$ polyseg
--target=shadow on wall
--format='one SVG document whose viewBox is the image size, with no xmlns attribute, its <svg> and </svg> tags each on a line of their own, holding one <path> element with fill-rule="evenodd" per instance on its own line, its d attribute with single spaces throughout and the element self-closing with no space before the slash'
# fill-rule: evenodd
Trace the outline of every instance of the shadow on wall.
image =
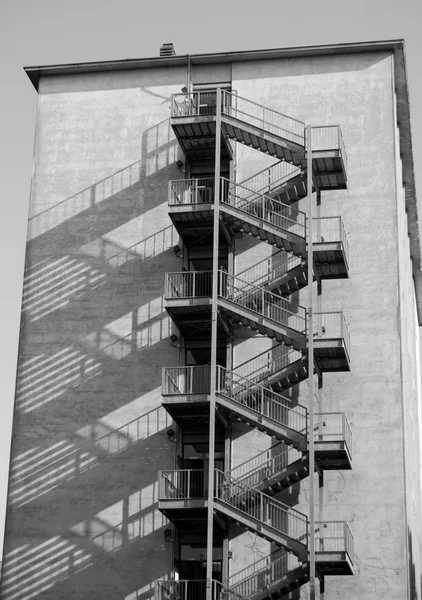
<svg viewBox="0 0 422 600">
<path fill-rule="evenodd" d="M 25 321 L 34 321 L 42 318 L 57 310 L 61 310 L 73 300 L 78 299 L 83 295 L 100 292 L 109 282 L 110 278 L 117 278 L 115 284 L 119 285 L 119 278 L 130 277 L 132 271 L 138 267 L 141 261 L 158 257 L 165 252 L 175 246 L 178 240 L 178 236 L 173 226 L 169 225 L 148 237 L 126 248 L 119 248 L 117 244 L 103 238 L 100 238 L 82 249 L 80 255 L 68 255 L 49 257 L 35 263 L 26 270 L 24 282 L 22 311 Z"/>
<path fill-rule="evenodd" d="M 22 547 L 10 558 L 8 571 L 4 575 L 3 588 L 7 598 L 14 600 L 37 598 L 47 600 L 62 598 L 71 598 L 75 600 L 79 598 L 122 598 L 126 595 L 140 592 L 135 598 L 149 598 L 154 596 L 154 582 L 169 575 L 163 565 L 168 559 L 169 543 L 165 542 L 164 533 L 166 522 L 162 514 L 153 507 L 141 515 L 133 515 L 127 522 L 113 528 L 105 529 L 105 525 L 99 518 L 87 523 L 87 529 L 82 536 L 69 532 L 61 536 L 56 536 L 28 551 Z M 151 567 L 148 555 L 151 550 L 144 545 L 146 537 L 154 547 L 156 562 Z M 96 528 L 104 528 L 103 532 L 96 535 L 90 535 L 90 531 Z M 149 583 L 143 586 L 147 571 Z"/>
<path fill-rule="evenodd" d="M 68 455 L 60 466 L 68 475 L 66 483 L 54 480 L 54 472 L 42 472 L 42 464 L 50 459 L 46 453 L 36 456 L 39 481 L 51 479 L 61 490 L 57 493 L 50 493 L 34 504 L 22 507 L 16 515 L 23 539 L 42 525 L 46 541 L 18 546 L 9 553 L 2 583 L 2 598 L 22 599 L 44 597 L 38 594 L 54 586 L 46 597 L 67 597 L 76 598 L 78 593 L 85 598 L 96 597 L 91 594 L 102 586 L 112 575 L 104 573 L 103 569 L 115 570 L 113 576 L 120 581 L 120 594 L 132 591 L 145 583 L 145 573 L 150 571 L 150 544 L 153 544 L 156 559 L 151 567 L 152 572 L 164 564 L 170 549 L 163 539 L 167 521 L 157 508 L 158 490 L 156 458 L 163 444 L 169 446 L 166 430 L 171 421 L 165 410 L 160 406 L 114 430 L 109 430 L 99 422 L 79 432 L 80 440 L 78 448 L 74 443 L 63 452 Z M 76 467 L 76 462 L 83 455 L 96 458 L 96 462 L 85 463 L 84 467 L 92 470 L 90 474 Z M 21 476 L 33 472 L 32 457 L 22 457 Z M 149 463 L 139 470 L 139 478 L 134 478 L 133 461 L 146 463 L 144 453 L 148 446 Z M 133 568 L 138 578 L 127 587 L 122 588 L 125 573 Z M 61 454 L 54 456 L 54 449 L 49 450 L 59 469 Z M 104 589 L 102 597 L 121 598 Z M 147 570 L 141 570 L 144 563 Z M 86 491 L 81 497 L 81 489 Z"/>
<path fill-rule="evenodd" d="M 105 462 L 108 469 L 113 467 L 112 457 L 123 452 L 138 452 L 142 450 L 141 443 L 155 435 L 171 426 L 172 421 L 168 414 L 161 406 L 133 420 L 113 430 L 102 422 L 96 422 L 81 428 L 70 438 L 66 438 L 51 446 L 34 448 L 16 458 L 10 473 L 9 490 L 9 504 L 16 508 L 23 506 L 43 496 L 81 476 Z"/>
<path fill-rule="evenodd" d="M 171 559 L 170 544 L 164 542 L 165 519 L 157 510 L 157 469 L 173 467 L 174 446 L 165 434 L 172 421 L 160 406 L 161 364 L 173 364 L 177 351 L 170 343 L 171 323 L 163 308 L 164 270 L 181 267 L 171 248 L 176 242 L 173 226 L 163 226 L 167 196 L 167 180 L 181 175 L 175 164 L 179 152 L 167 119 L 142 135 L 142 159 L 31 219 L 25 285 L 21 344 L 17 389 L 14 444 L 9 489 L 1 599 L 10 600 L 73 598 L 77 600 L 151 598 L 155 579 L 165 578 Z M 133 243 L 138 217 L 146 218 L 161 206 L 161 214 L 146 236 Z M 120 230 L 107 238 L 101 237 L 133 222 L 131 241 L 125 245 L 114 239 L 125 239 Z"/>
<path fill-rule="evenodd" d="M 161 312 L 138 325 L 135 321 L 129 334 L 120 337 L 104 328 L 73 342 L 72 337 L 62 343 L 57 342 L 38 354 L 33 358 L 22 362 L 18 372 L 16 400 L 16 410 L 19 416 L 25 415 L 43 407 L 48 411 L 60 407 L 62 411 L 69 402 L 77 402 L 77 397 L 101 389 L 101 378 L 128 376 L 133 372 L 135 362 L 143 366 L 149 375 L 153 374 L 155 382 L 159 381 L 159 361 L 160 351 L 168 346 L 168 339 L 172 331 L 172 323 L 166 312 Z M 109 411 L 104 397 L 102 405 L 102 415 Z M 148 349 L 150 353 L 142 360 L 142 352 Z M 26 418 L 22 418 L 19 424 L 23 425 Z M 127 316 L 132 320 L 132 316 L 130 312 Z M 154 372 L 150 368 L 155 365 Z"/>
<path fill-rule="evenodd" d="M 157 203 L 157 195 L 162 195 L 163 186 L 167 190 L 167 181 L 172 173 L 178 174 L 174 167 L 180 153 L 179 147 L 171 131 L 170 120 L 167 119 L 142 133 L 142 159 L 127 166 L 106 178 L 35 215 L 29 219 L 28 232 L 28 256 L 30 262 L 42 258 L 43 254 L 49 255 L 73 250 L 114 229 L 148 210 Z"/>
</svg>

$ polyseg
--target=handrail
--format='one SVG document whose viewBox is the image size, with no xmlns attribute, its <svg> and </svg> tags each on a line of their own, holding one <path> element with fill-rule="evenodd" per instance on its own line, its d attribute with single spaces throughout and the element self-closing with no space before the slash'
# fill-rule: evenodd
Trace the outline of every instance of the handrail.
<svg viewBox="0 0 422 600">
<path fill-rule="evenodd" d="M 308 531 L 308 520 L 306 515 L 244 483 L 234 479 L 219 469 L 214 469 L 214 497 L 250 517 L 293 539 L 300 540 L 306 539 Z M 180 469 L 160 471 L 159 476 L 159 500 L 181 500 L 207 497 L 206 485 L 207 481 L 205 470 Z"/>
<path fill-rule="evenodd" d="M 253 487 L 272 477 L 292 464 L 306 456 L 306 455 L 292 447 L 288 447 L 282 442 L 279 443 L 247 460 L 233 468 L 229 471 L 229 475 L 238 480 L 244 481 L 248 485 Z M 345 442 L 350 455 L 352 454 L 352 432 L 349 422 L 345 413 L 337 412 L 330 413 L 315 413 L 316 422 L 314 433 L 314 439 L 318 442 Z"/>
<path fill-rule="evenodd" d="M 250 597 L 255 593 L 264 588 L 276 582 L 288 573 L 304 565 L 294 554 L 287 552 L 283 549 L 279 549 L 267 556 L 258 560 L 258 561 L 236 573 L 229 578 L 229 584 L 231 589 L 245 596 Z"/>
<path fill-rule="evenodd" d="M 292 269 L 298 266 L 302 263 L 302 258 L 288 253 L 281 249 L 279 252 L 275 253 L 250 267 L 247 268 L 235 275 L 236 276 L 255 285 L 263 285 L 268 284 L 277 279 Z M 274 264 L 278 258 L 285 259 L 285 262 L 275 266 Z"/>
<path fill-rule="evenodd" d="M 210 365 L 198 365 L 194 366 L 163 367 L 162 388 L 162 395 L 177 395 L 206 394 L 210 394 L 210 381 L 211 369 Z"/>
<path fill-rule="evenodd" d="M 349 247 L 348 240 L 343 221 L 341 216 L 330 216 L 326 217 L 313 218 L 314 227 L 313 236 L 313 244 L 330 243 L 336 243 L 340 242 L 342 245 L 347 267 L 349 260 Z"/>
<path fill-rule="evenodd" d="M 267 193 L 273 189 L 298 176 L 302 173 L 302 169 L 286 161 L 282 160 L 269 167 L 266 167 L 253 175 L 241 181 L 240 184 L 252 189 L 256 192 L 263 192 L 267 189 Z"/>
<path fill-rule="evenodd" d="M 240 211 L 253 217 L 261 219 L 282 230 L 296 235 L 304 239 L 306 238 L 306 214 L 302 211 L 293 208 L 261 192 L 256 192 L 241 184 L 236 183 L 226 178 L 221 177 L 222 187 L 221 202 L 235 208 Z"/>
<path fill-rule="evenodd" d="M 197 298 L 207 298 L 211 297 L 212 291 L 212 271 L 186 271 L 182 272 L 178 272 L 166 273 L 165 298 L 170 299 Z"/>
<path fill-rule="evenodd" d="M 291 464 L 299 460 L 304 456 L 302 452 L 281 442 L 277 444 L 231 469 L 228 473 L 231 477 L 243 482 L 250 487 L 254 487 L 265 480 L 270 478 Z"/>
<path fill-rule="evenodd" d="M 157 580 L 155 590 L 155 600 L 205 600 L 207 585 L 207 580 L 166 580 Z M 211 582 L 211 600 L 249 600 L 235 591 L 225 587 L 222 583 L 212 579 Z"/>
<path fill-rule="evenodd" d="M 218 296 L 226 299 L 241 307 L 302 333 L 306 332 L 307 322 L 306 310 L 303 306 L 295 304 L 260 287 L 242 280 L 221 270 L 220 269 L 218 284 Z"/>
<path fill-rule="evenodd" d="M 306 515 L 275 499 L 257 490 L 227 476 L 227 474 L 215 468 L 215 490 L 216 498 L 240 511 L 252 518 L 271 527 L 277 531 L 294 539 L 299 540 L 303 540 L 308 531 L 308 520 Z"/>
<path fill-rule="evenodd" d="M 303 356 L 301 352 L 292 348 L 288 348 L 283 344 L 279 344 L 240 364 L 233 369 L 238 375 L 257 381 L 264 379 L 282 370 L 291 364 L 300 360 Z"/>
<path fill-rule="evenodd" d="M 315 548 L 316 552 L 346 552 L 353 563 L 354 560 L 354 537 L 347 522 L 348 521 L 317 521 L 315 524 Z"/>
<path fill-rule="evenodd" d="M 350 361 L 351 353 L 351 346 L 349 329 L 343 311 L 336 312 L 314 313 L 314 330 L 313 334 L 315 339 L 322 341 L 330 339 L 334 339 L 338 338 L 343 339 L 343 343 Z"/>
<path fill-rule="evenodd" d="M 293 405 L 289 399 L 260 384 L 240 376 L 233 372 L 228 370 L 221 366 L 217 366 L 217 375 L 216 392 L 231 399 L 243 407 L 247 408 L 258 415 L 266 417 L 281 425 L 298 432 L 302 432 L 306 436 L 308 410 L 300 404 Z"/>
<path fill-rule="evenodd" d="M 192 178 L 190 179 L 182 179 L 169 181 L 169 206 L 184 204 L 185 205 L 193 204 L 214 203 L 214 190 L 215 178 L 200 178 L 198 179 Z"/>
<path fill-rule="evenodd" d="M 274 110 L 225 90 L 222 93 L 223 100 L 222 109 L 222 113 L 229 116 L 276 135 L 300 146 L 304 146 L 305 127 L 305 123 L 278 111 Z"/>
</svg>

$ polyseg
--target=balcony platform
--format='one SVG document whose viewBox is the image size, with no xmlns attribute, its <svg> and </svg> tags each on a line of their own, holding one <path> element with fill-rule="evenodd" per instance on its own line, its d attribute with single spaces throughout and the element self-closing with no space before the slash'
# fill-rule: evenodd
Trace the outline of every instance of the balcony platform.
<svg viewBox="0 0 422 600">
<path fill-rule="evenodd" d="M 187 247 L 193 246 L 197 249 L 203 246 L 212 246 L 213 241 L 214 221 L 214 207 L 212 202 L 203 202 L 192 204 L 170 204 L 168 213 L 171 220 L 180 237 Z M 226 248 L 233 238 L 233 234 L 225 224 L 220 219 L 219 242 L 220 248 Z"/>
<path fill-rule="evenodd" d="M 338 190 L 347 189 L 347 183 L 346 168 L 342 153 L 340 149 L 326 150 L 313 151 L 313 158 L 312 163 L 317 185 L 321 191 Z M 301 167 L 306 169 L 306 160 L 302 160 Z"/>
<path fill-rule="evenodd" d="M 354 571 L 353 564 L 349 557 L 348 553 L 345 551 L 320 551 L 316 550 L 315 556 L 316 566 L 317 570 L 324 576 L 337 576 L 354 575 Z"/>
<path fill-rule="evenodd" d="M 344 440 L 338 441 L 320 441 L 316 438 L 315 443 L 315 459 L 319 467 L 324 470 L 348 470 L 352 469 L 352 463 L 351 456 L 347 444 Z"/>
<path fill-rule="evenodd" d="M 322 279 L 343 279 L 349 277 L 348 270 L 349 272 L 346 254 L 342 242 L 315 243 L 313 246 L 314 259 L 317 275 Z"/>
<path fill-rule="evenodd" d="M 214 160 L 215 154 L 216 116 L 211 114 L 200 115 L 180 116 L 176 118 L 171 118 L 170 124 L 181 147 L 185 155 L 190 161 L 205 160 Z M 233 156 L 232 147 L 223 135 L 221 141 L 221 160 L 232 160 Z"/>
<path fill-rule="evenodd" d="M 323 372 L 343 372 L 351 370 L 350 357 L 343 338 L 334 338 L 314 337 L 314 354 L 316 362 Z"/>
</svg>

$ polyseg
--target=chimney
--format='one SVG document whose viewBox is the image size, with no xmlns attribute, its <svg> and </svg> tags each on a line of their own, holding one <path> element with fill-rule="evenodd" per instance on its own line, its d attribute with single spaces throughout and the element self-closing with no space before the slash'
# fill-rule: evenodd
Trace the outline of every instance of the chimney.
<svg viewBox="0 0 422 600">
<path fill-rule="evenodd" d="M 165 43 L 161 46 L 160 51 L 160 57 L 166 57 L 175 56 L 176 54 L 173 44 L 174 43 Z"/>
</svg>

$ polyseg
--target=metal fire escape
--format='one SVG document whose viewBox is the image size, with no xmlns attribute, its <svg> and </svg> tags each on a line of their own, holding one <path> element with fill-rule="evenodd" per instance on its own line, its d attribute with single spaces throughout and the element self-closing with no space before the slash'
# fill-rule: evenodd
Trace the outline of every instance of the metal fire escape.
<svg viewBox="0 0 422 600">
<path fill-rule="evenodd" d="M 157 599 L 254 599 L 279 598 L 309 581 L 315 598 L 315 576 L 319 580 L 322 599 L 325 575 L 353 575 L 353 537 L 347 523 L 316 520 L 312 509 L 309 517 L 274 498 L 277 493 L 316 472 L 322 480 L 324 470 L 351 469 L 352 435 L 345 413 L 314 412 L 313 401 L 302 407 L 287 395 L 292 386 L 317 376 L 319 405 L 321 409 L 323 372 L 350 371 L 350 337 L 343 312 L 313 312 L 312 303 L 306 308 L 291 300 L 293 293 L 316 281 L 320 295 L 322 280 L 348 278 L 348 244 L 341 216 L 313 218 L 309 203 L 307 215 L 294 207 L 294 203 L 315 193 L 319 207 L 322 192 L 347 188 L 347 158 L 339 125 L 306 128 L 304 123 L 221 89 L 180 94 L 172 96 L 172 128 L 189 162 L 215 161 L 215 176 L 176 180 L 169 183 L 169 213 L 185 247 L 197 245 L 207 238 L 213 241 L 213 271 L 186 271 L 166 274 L 165 300 L 167 310 L 183 337 L 194 337 L 201 331 L 211 336 L 211 364 L 163 368 L 162 402 L 182 432 L 192 432 L 192 423 L 207 423 L 210 438 L 208 467 L 203 469 L 180 469 L 160 472 L 159 508 L 176 527 L 207 525 L 207 577 L 203 579 L 176 579 L 157 582 Z M 229 574 L 227 550 L 224 558 L 221 582 L 213 578 L 212 546 L 215 535 L 229 536 L 229 523 L 235 523 L 269 541 L 276 550 L 238 573 Z M 213 458 L 216 443 L 227 448 L 232 423 L 238 420 L 274 438 L 270 448 L 234 468 L 217 468 Z M 239 273 L 233 272 L 233 260 L 228 269 L 219 268 L 219 251 L 244 233 L 273 246 L 274 254 Z M 252 336 L 258 333 L 274 341 L 271 348 L 235 368 L 229 359 L 224 366 L 216 357 L 218 342 L 243 329 Z M 233 140 L 279 159 L 278 163 L 239 183 L 221 174 L 221 163 L 233 159 Z"/>
</svg>

